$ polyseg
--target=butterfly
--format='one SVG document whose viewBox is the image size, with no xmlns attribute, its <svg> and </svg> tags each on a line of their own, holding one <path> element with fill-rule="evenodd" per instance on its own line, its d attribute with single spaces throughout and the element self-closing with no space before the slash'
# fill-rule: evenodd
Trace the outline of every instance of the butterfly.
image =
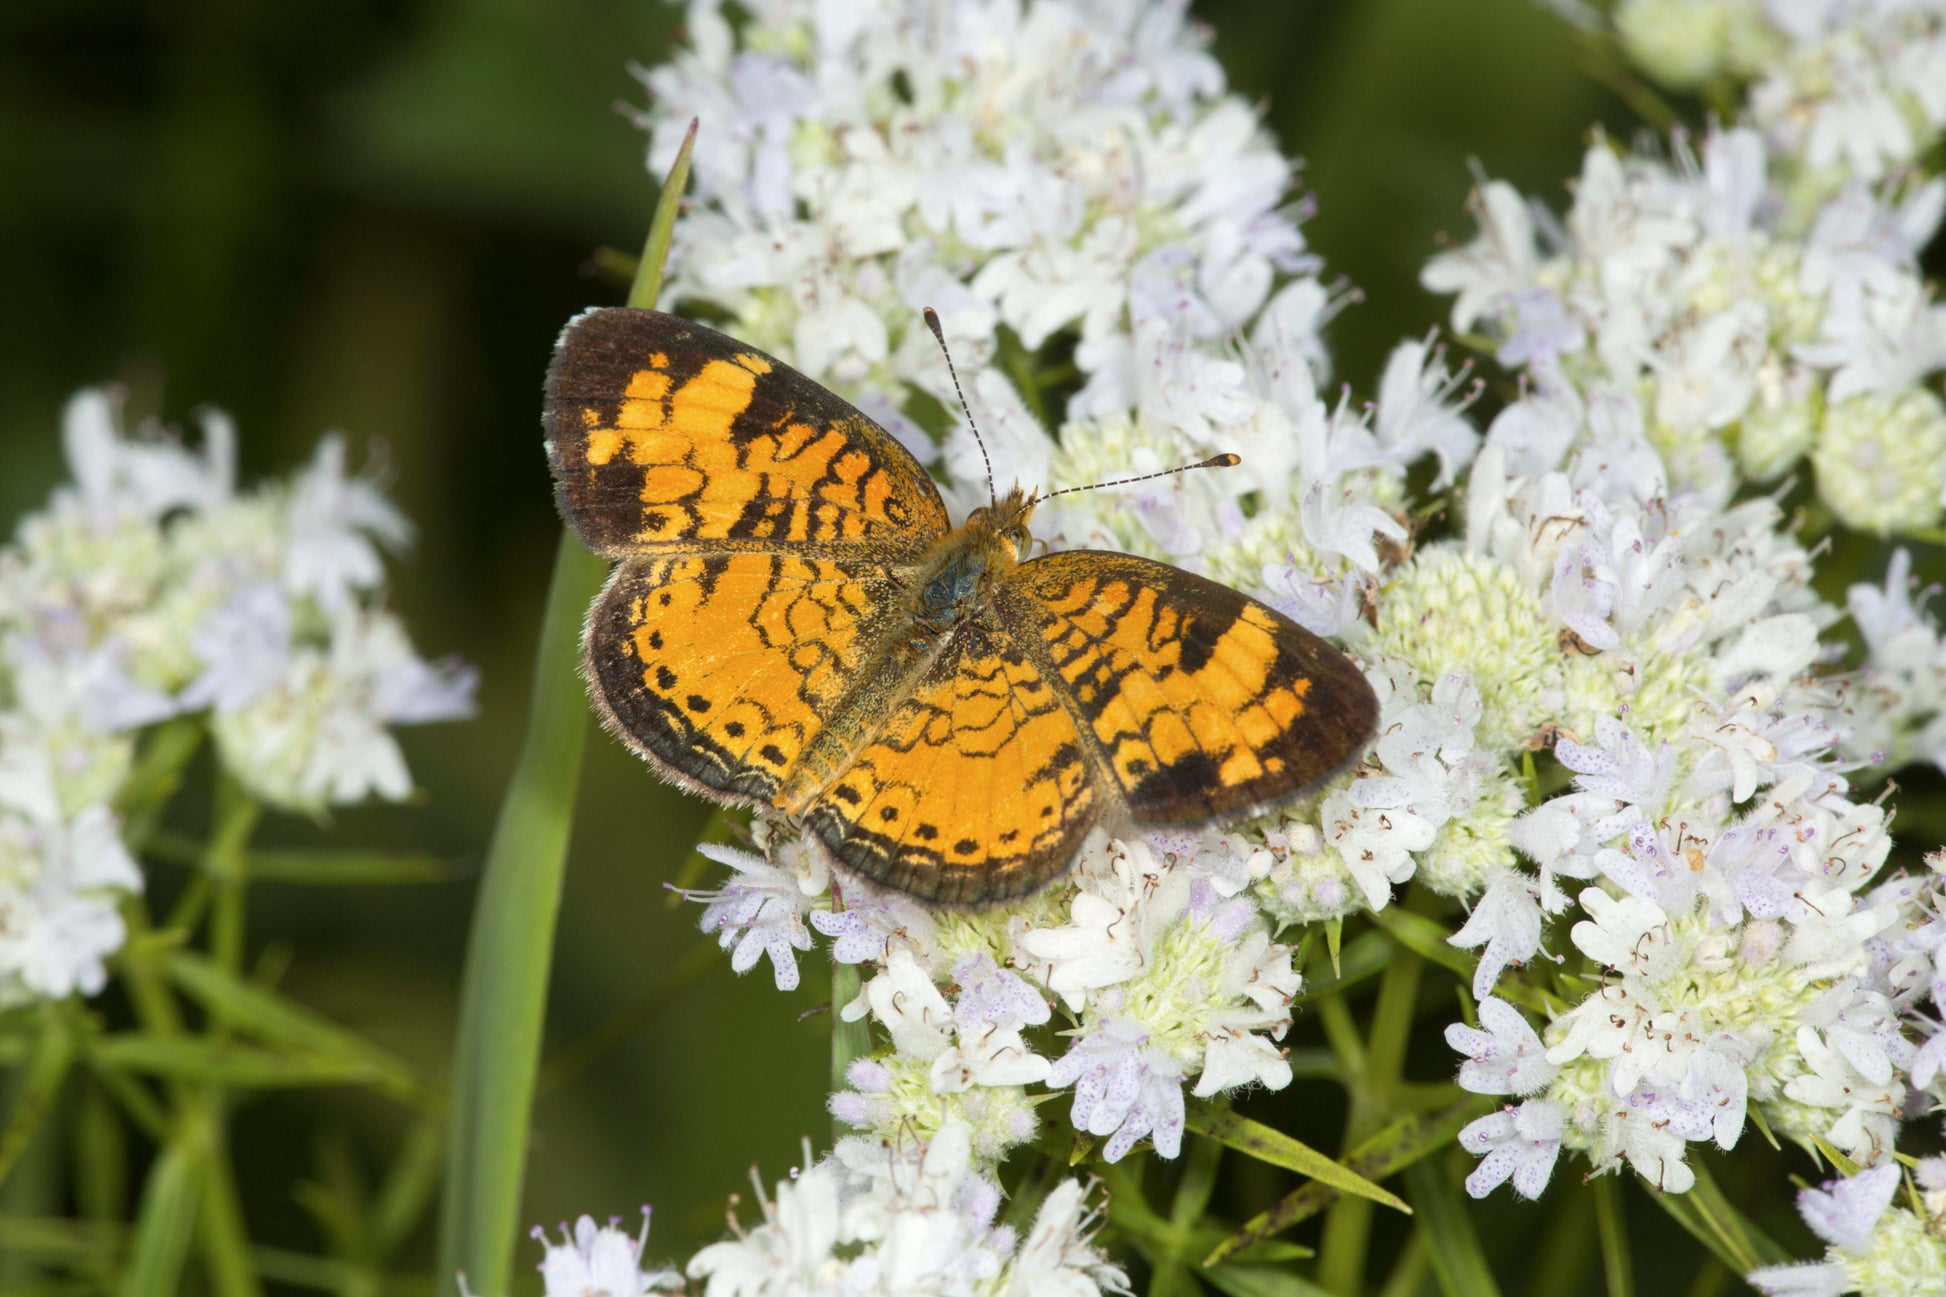
<svg viewBox="0 0 1946 1297">
<path fill-rule="evenodd" d="M 1190 824 L 1246 811 L 1315 787 L 1362 753 L 1377 724 L 1376 695 L 1352 660 L 1262 602 L 1181 569 L 1130 554 L 1076 549 L 1030 557 L 1029 518 L 1039 498 L 1016 487 L 954 526 L 927 470 L 892 435 L 844 400 L 780 362 L 721 333 L 667 313 L 599 307 L 572 319 L 559 338 L 545 382 L 545 438 L 561 515 L 593 552 L 618 561 L 585 621 L 584 668 L 594 703 L 607 727 L 670 782 L 713 801 L 786 815 L 843 870 L 935 905 L 975 907 L 1026 895 L 1067 870 L 1091 829 Z"/>
</svg>

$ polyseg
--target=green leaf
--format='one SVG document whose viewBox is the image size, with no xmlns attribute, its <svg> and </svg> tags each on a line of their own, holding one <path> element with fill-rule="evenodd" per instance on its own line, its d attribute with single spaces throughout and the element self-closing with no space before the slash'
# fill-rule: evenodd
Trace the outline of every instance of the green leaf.
<svg viewBox="0 0 1946 1297">
<path fill-rule="evenodd" d="M 1407 1116 L 1388 1125 L 1342 1158 L 1344 1167 L 1371 1180 L 1381 1180 L 1450 1145 L 1460 1128 L 1492 1107 L 1491 1096 L 1469 1096 L 1440 1112 Z M 1216 1264 L 1322 1211 L 1338 1198 L 1337 1189 L 1316 1181 L 1303 1185 L 1235 1231 L 1204 1259 L 1207 1266 Z"/>
<path fill-rule="evenodd" d="M 1620 1185 L 1614 1176 L 1598 1176 L 1591 1183 L 1607 1297 L 1633 1297 L 1632 1262 Z"/>
<path fill-rule="evenodd" d="M 1336 972 L 1326 967 L 1306 971 L 1304 987 L 1291 1003 L 1295 1009 L 1323 997 L 1340 994 L 1354 985 L 1379 974 L 1395 949 L 1393 942 L 1380 932 L 1368 930 L 1344 945 L 1334 961 Z"/>
<path fill-rule="evenodd" d="M 1687 1194 L 1662 1193 L 1644 1181 L 1652 1199 L 1737 1275 L 1766 1265 L 1787 1263 L 1794 1258 L 1730 1203 L 1699 1158 L 1689 1162 L 1696 1181 Z"/>
<path fill-rule="evenodd" d="M 1227 1264 L 1202 1270 L 1200 1277 L 1221 1292 L 1234 1297 L 1333 1297 L 1328 1291 L 1287 1269 L 1255 1265 Z"/>
<path fill-rule="evenodd" d="M 378 1070 L 362 1061 L 301 1053 L 283 1053 L 216 1038 L 160 1036 L 131 1033 L 100 1038 L 90 1048 L 90 1060 L 100 1068 L 245 1089 L 289 1088 L 344 1085 L 376 1085 L 384 1078 Z"/>
<path fill-rule="evenodd" d="M 462 862 L 430 854 L 353 848 L 349 849 L 298 849 L 258 850 L 247 853 L 248 871 L 253 882 L 332 886 L 390 886 L 447 882 L 463 877 L 469 871 Z"/>
<path fill-rule="evenodd" d="M 691 160 L 699 128 L 699 120 L 693 118 L 660 193 L 626 303 L 630 307 L 653 308 L 657 302 L 674 226 L 688 178 Z"/>
<path fill-rule="evenodd" d="M 1199 1100 L 1191 1100 L 1186 1112 L 1188 1129 L 1257 1160 L 1295 1172 L 1334 1189 L 1411 1214 L 1411 1209 L 1400 1198 L 1322 1153 L 1277 1130 Z"/>
<path fill-rule="evenodd" d="M 53 1007 L 41 1015 L 42 1031 L 25 1075 L 18 1077 L 12 1086 L 13 1098 L 4 1126 L 0 1128 L 0 1182 L 4 1182 L 52 1109 L 74 1060 L 74 1041 L 69 1023 Z"/>
<path fill-rule="evenodd" d="M 201 1177 L 199 1165 L 203 1141 L 200 1133 L 180 1134 L 165 1146 L 149 1171 L 118 1292 L 124 1297 L 158 1297 L 179 1292 L 184 1264 L 195 1230 Z"/>
<path fill-rule="evenodd" d="M 1438 1160 L 1424 1159 L 1407 1168 L 1404 1175 L 1418 1215 L 1416 1223 L 1442 1292 L 1449 1297 L 1499 1297 L 1499 1291 L 1466 1208 Z"/>
<path fill-rule="evenodd" d="M 166 970 L 176 986 L 214 1016 L 220 1016 L 231 1029 L 269 1044 L 286 1046 L 307 1058 L 334 1061 L 347 1070 L 373 1076 L 376 1086 L 400 1100 L 423 1107 L 437 1107 L 443 1098 L 429 1088 L 408 1064 L 278 992 L 235 976 L 193 952 L 175 951 L 166 960 Z"/>
<path fill-rule="evenodd" d="M 509 1292 L 532 1107 L 539 1069 L 548 981 L 567 849 L 588 725 L 588 707 L 579 668 L 582 619 L 606 575 L 606 564 L 563 531 L 543 615 L 528 728 L 489 849 L 470 935 L 463 981 L 436 1269 L 442 1291 L 451 1291 L 452 1277 L 464 1269 L 480 1293 Z M 627 304 L 646 308 L 656 301 L 695 138 L 694 123 L 663 187 Z"/>
</svg>

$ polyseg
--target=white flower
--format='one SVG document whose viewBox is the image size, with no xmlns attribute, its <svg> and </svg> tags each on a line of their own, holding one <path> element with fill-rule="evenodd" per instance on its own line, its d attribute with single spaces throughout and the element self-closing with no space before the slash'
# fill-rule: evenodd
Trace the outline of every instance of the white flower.
<svg viewBox="0 0 1946 1297">
<path fill-rule="evenodd" d="M 705 842 L 696 847 L 701 854 L 736 871 L 731 878 L 716 891 L 687 893 L 688 898 L 707 903 L 699 925 L 703 931 L 718 933 L 721 948 L 732 951 L 732 967 L 738 974 L 749 970 L 762 955 L 770 957 L 776 989 L 790 992 L 800 982 L 794 951 L 810 951 L 813 942 L 803 920 L 809 898 L 803 877 L 752 853 Z"/>
<path fill-rule="evenodd" d="M 1482 1029 L 1472 1029 L 1456 1023 L 1446 1028 L 1446 1040 L 1452 1048 L 1469 1056 L 1459 1072 L 1460 1087 L 1476 1093 L 1528 1095 L 1548 1085 L 1556 1071 L 1546 1060 L 1541 1040 L 1517 1009 L 1498 999 L 1482 998 L 1478 1004 Z"/>
<path fill-rule="evenodd" d="M 384 565 L 373 540 L 397 548 L 411 539 L 411 525 L 372 483 L 346 476 L 346 449 L 342 436 L 322 437 L 311 464 L 295 478 L 290 494 L 282 577 L 291 592 L 312 597 L 328 610 L 342 606 L 356 593 L 373 589 L 383 577 Z"/>
<path fill-rule="evenodd" d="M 538 1227 L 532 1234 L 546 1249 L 539 1267 L 546 1297 L 643 1297 L 647 1293 L 680 1289 L 682 1276 L 673 1270 L 646 1271 L 641 1268 L 641 1256 L 649 1233 L 650 1213 L 645 1207 L 641 1232 L 632 1239 L 612 1222 L 599 1228 L 591 1217 L 584 1215 L 576 1219 L 571 1236 L 566 1225 L 561 1226 L 561 1243 L 550 1243 Z"/>
<path fill-rule="evenodd" d="M 1076 1129 L 1108 1138 L 1101 1155 L 1110 1163 L 1121 1160 L 1140 1138 L 1151 1137 L 1159 1155 L 1172 1159 L 1178 1156 L 1185 1127 L 1182 1069 L 1170 1054 L 1152 1045 L 1148 1034 L 1133 1023 L 1110 1018 L 1075 1040 L 1063 1057 L 1055 1062 L 1047 1082 L 1054 1087 L 1074 1086 L 1073 1121 Z"/>
<path fill-rule="evenodd" d="M 1518 1194 L 1529 1199 L 1538 1198 L 1546 1186 L 1560 1151 L 1567 1116 L 1561 1108 L 1547 1099 L 1529 1099 L 1516 1108 L 1509 1107 L 1473 1121 L 1459 1133 L 1461 1145 L 1483 1159 L 1467 1177 L 1466 1188 L 1470 1196 L 1482 1199 L 1501 1183 L 1510 1181 Z"/>
</svg>

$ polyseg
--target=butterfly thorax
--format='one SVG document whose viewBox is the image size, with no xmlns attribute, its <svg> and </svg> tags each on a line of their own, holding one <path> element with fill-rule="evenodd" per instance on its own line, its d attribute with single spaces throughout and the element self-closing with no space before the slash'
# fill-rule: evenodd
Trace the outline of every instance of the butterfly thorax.
<svg viewBox="0 0 1946 1297">
<path fill-rule="evenodd" d="M 962 525 L 949 534 L 926 556 L 913 582 L 912 639 L 922 643 L 949 633 L 989 603 L 992 587 L 1025 557 L 1031 540 L 1026 524 L 1034 502 L 1017 487 L 1002 500 L 974 511 Z"/>
</svg>

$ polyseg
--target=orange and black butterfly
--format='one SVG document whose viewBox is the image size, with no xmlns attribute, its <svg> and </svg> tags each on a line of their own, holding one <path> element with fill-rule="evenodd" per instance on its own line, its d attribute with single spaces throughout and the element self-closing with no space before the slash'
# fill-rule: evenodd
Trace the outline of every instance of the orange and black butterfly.
<svg viewBox="0 0 1946 1297">
<path fill-rule="evenodd" d="M 564 329 L 547 375 L 544 420 L 560 512 L 592 551 L 619 561 L 585 625 L 584 661 L 593 697 L 609 728 L 673 783 L 720 803 L 778 811 L 800 824 L 840 868 L 932 903 L 973 906 L 1025 895 L 1065 871 L 1091 828 L 1180 825 L 1237 813 L 1312 788 L 1361 753 L 1377 722 L 1376 696 L 1350 659 L 1264 604 L 1213 581 L 1143 557 L 1081 549 L 1028 558 L 1034 497 L 1016 488 L 954 527 L 925 468 L 889 434 L 838 396 L 768 356 L 713 330 L 664 313 L 610 307 L 581 314 Z"/>
</svg>

